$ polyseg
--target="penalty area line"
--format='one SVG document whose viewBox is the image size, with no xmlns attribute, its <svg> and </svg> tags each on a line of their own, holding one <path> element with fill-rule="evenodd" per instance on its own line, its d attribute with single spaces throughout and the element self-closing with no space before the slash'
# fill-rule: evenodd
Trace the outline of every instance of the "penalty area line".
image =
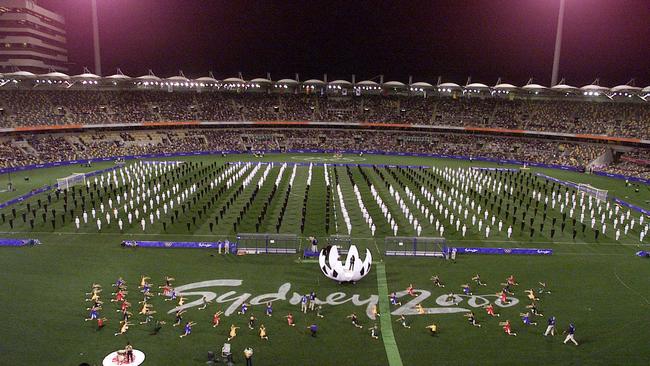
<svg viewBox="0 0 650 366">
<path fill-rule="evenodd" d="M 649 304 L 650 306 L 650 301 L 644 296 L 639 293 L 633 289 L 622 280 L 619 276 L 615 268 L 614 272 L 615 276 L 619 282 L 620 283 L 625 287 L 642 298 L 648 306 Z"/>
</svg>

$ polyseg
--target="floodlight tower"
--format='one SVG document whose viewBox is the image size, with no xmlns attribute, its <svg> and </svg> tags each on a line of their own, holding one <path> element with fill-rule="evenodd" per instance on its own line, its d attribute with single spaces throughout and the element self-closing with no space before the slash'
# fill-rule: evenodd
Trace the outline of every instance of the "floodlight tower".
<svg viewBox="0 0 650 366">
<path fill-rule="evenodd" d="M 551 86 L 557 85 L 559 68 L 560 57 L 562 38 L 563 24 L 564 18 L 565 4 L 565 0 L 560 0 L 560 7 L 558 17 L 558 22 L 557 26 L 555 46 L 552 73 Z"/>
<path fill-rule="evenodd" d="M 100 48 L 99 39 L 98 18 L 97 13 L 97 7 L 96 0 L 91 0 L 92 14 L 93 39 L 94 51 L 94 63 L 95 65 L 94 72 L 98 75 L 102 76 L 101 69 Z"/>
</svg>

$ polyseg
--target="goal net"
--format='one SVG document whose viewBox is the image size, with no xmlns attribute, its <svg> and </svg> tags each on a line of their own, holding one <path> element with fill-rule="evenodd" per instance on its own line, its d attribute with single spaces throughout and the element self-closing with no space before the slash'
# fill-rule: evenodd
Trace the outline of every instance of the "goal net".
<svg viewBox="0 0 650 366">
<path fill-rule="evenodd" d="M 586 184 L 577 184 L 577 190 L 584 193 L 594 197 L 600 200 L 606 200 L 608 196 L 608 191 L 606 190 L 598 189 L 590 185 Z"/>
<path fill-rule="evenodd" d="M 385 237 L 385 255 L 390 256 L 396 256 L 443 257 L 445 256 L 446 248 L 446 240 L 442 237 Z"/>
<path fill-rule="evenodd" d="M 58 178 L 57 181 L 57 188 L 60 189 L 67 189 L 76 185 L 83 184 L 85 184 L 85 174 L 81 173 L 73 173 L 72 175 L 62 178 Z"/>
</svg>

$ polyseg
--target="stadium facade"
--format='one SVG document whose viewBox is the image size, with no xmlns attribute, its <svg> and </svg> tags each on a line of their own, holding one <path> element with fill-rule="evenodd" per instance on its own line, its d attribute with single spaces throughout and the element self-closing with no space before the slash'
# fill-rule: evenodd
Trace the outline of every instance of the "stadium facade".
<svg viewBox="0 0 650 366">
<path fill-rule="evenodd" d="M 68 53 L 66 45 L 65 19 L 61 15 L 41 7 L 33 0 L 0 0 L 0 72 L 6 73 L 19 70 L 33 73 L 68 72 Z"/>
</svg>

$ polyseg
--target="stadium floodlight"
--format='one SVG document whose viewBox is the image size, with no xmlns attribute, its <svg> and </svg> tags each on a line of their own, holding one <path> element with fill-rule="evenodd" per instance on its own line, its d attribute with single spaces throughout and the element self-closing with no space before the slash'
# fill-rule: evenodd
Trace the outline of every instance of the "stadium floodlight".
<svg viewBox="0 0 650 366">
<path fill-rule="evenodd" d="M 100 54 L 99 33 L 98 24 L 97 7 L 96 0 L 91 0 L 92 16 L 93 38 L 94 52 L 95 74 L 102 76 L 101 75 L 101 63 Z"/>
<path fill-rule="evenodd" d="M 562 34 L 564 18 L 565 4 L 565 0 L 560 0 L 560 7 L 558 17 L 558 22 L 557 26 L 555 47 L 552 72 L 551 87 L 557 85 L 559 69 L 560 55 L 561 50 Z"/>
</svg>

